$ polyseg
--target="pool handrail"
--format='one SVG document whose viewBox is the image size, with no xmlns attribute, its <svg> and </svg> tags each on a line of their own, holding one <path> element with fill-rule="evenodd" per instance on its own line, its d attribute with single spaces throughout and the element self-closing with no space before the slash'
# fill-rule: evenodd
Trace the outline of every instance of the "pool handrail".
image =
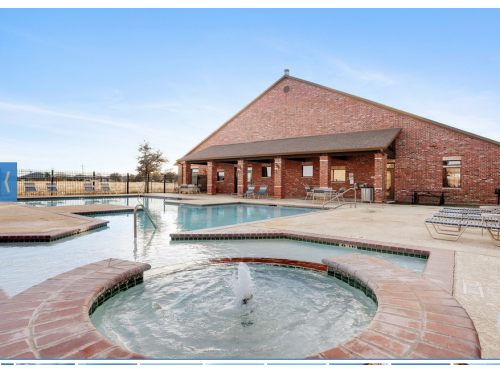
<svg viewBox="0 0 500 375">
<path fill-rule="evenodd" d="M 142 204 L 137 204 L 134 209 L 134 238 L 138 237 L 137 236 L 137 209 L 140 207 L 142 207 L 147 216 L 148 217 L 155 228 L 155 229 L 159 229 L 158 228 L 156 224 L 152 218 L 149 212 L 146 207 Z"/>
<path fill-rule="evenodd" d="M 322 206 L 322 209 L 324 209 L 325 205 L 331 202 L 336 199 L 339 203 L 339 206 L 346 204 L 343 195 L 349 191 L 352 190 L 354 191 L 354 206 L 356 209 L 356 188 L 353 187 L 343 191 L 340 190 L 339 193 L 334 196 L 329 200 L 324 202 Z M 344 203 L 341 203 L 339 198 L 342 198 L 343 202 Z"/>
</svg>

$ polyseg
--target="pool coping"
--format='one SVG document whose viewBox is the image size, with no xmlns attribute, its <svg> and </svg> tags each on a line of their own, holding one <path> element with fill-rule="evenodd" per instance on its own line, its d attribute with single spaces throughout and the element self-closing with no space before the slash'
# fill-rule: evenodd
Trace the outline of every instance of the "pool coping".
<svg viewBox="0 0 500 375">
<path fill-rule="evenodd" d="M 138 359 L 149 358 L 132 352 L 109 341 L 99 333 L 90 320 L 89 313 L 102 303 L 118 293 L 143 282 L 143 272 L 151 268 L 149 264 L 110 258 L 102 261 L 89 264 L 53 277 L 14 296 L 0 301 L 0 359 L 58 359 L 121 358 Z"/>
</svg>

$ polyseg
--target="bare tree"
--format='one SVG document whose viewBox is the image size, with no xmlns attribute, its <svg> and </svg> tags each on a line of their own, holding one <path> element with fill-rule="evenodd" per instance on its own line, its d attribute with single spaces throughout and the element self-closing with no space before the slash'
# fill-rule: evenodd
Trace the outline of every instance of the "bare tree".
<svg viewBox="0 0 500 375">
<path fill-rule="evenodd" d="M 141 176 L 144 180 L 146 182 L 147 175 L 152 174 L 150 173 L 160 172 L 162 167 L 164 163 L 168 163 L 168 159 L 164 156 L 162 151 L 158 150 L 153 150 L 148 141 L 144 141 L 139 147 L 139 156 L 137 156 L 138 164 L 136 170 L 139 176 Z M 146 192 L 149 192 L 148 187 L 146 183 Z"/>
</svg>

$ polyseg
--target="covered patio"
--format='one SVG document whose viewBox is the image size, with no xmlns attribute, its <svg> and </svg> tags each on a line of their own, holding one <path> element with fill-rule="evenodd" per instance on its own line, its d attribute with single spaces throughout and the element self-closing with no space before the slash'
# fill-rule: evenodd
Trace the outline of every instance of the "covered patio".
<svg viewBox="0 0 500 375">
<path fill-rule="evenodd" d="M 212 146 L 192 153 L 178 160 L 181 166 L 179 170 L 182 184 L 194 183 L 204 179 L 199 177 L 206 176 L 206 189 L 207 195 L 245 193 L 251 184 L 256 186 L 256 191 L 262 186 L 267 185 L 267 193 L 275 198 L 298 197 L 306 195 L 304 185 L 316 188 L 331 188 L 336 191 L 350 188 L 357 184 L 363 184 L 374 188 L 374 202 L 384 203 L 394 195 L 394 164 L 396 156 L 395 140 L 401 131 L 400 127 L 387 129 L 301 137 L 269 140 Z M 345 198 L 354 197 L 353 193 L 349 192 Z"/>
</svg>

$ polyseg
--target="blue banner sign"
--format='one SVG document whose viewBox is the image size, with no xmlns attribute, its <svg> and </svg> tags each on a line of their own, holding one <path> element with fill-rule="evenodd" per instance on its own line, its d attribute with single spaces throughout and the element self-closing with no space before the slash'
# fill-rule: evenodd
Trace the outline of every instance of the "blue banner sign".
<svg viewBox="0 0 500 375">
<path fill-rule="evenodd" d="M 0 202 L 17 202 L 17 163 L 12 163 L 0 162 Z"/>
</svg>

